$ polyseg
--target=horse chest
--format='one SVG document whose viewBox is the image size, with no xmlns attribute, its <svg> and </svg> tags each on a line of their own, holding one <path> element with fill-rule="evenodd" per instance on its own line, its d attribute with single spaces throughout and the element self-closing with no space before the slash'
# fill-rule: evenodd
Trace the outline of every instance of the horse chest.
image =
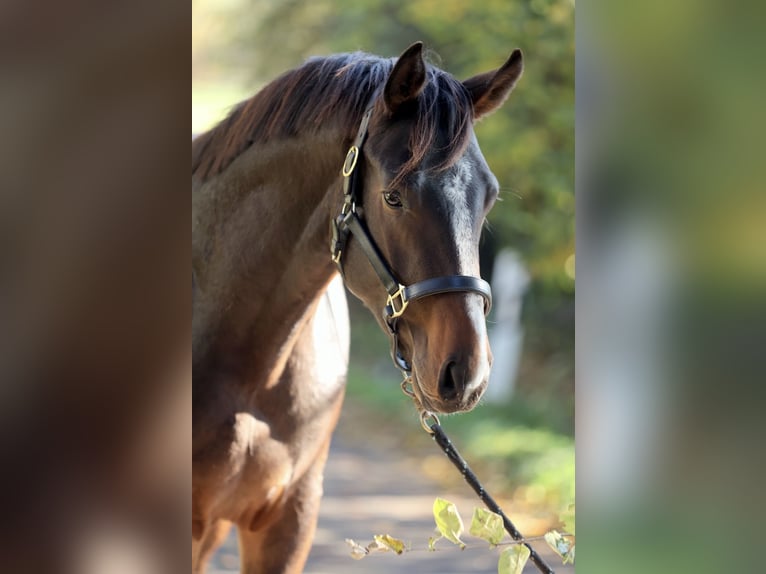
<svg viewBox="0 0 766 574">
<path fill-rule="evenodd" d="M 290 487 L 303 473 L 318 449 L 326 432 L 328 417 L 335 418 L 342 396 L 340 389 L 328 394 L 326 388 L 317 391 L 325 401 L 294 400 L 289 385 L 281 385 L 276 388 L 256 394 L 256 403 L 246 403 L 244 393 L 239 400 L 231 400 L 231 391 L 223 393 L 215 413 L 210 413 L 206 424 L 207 430 L 195 438 L 195 443 L 201 447 L 196 454 L 195 466 L 199 471 L 200 478 L 217 492 L 219 500 L 236 501 L 237 508 L 258 506 L 268 502 Z M 226 515 L 238 514 L 235 508 L 228 508 L 222 512 Z M 333 395 L 332 399 L 325 394 Z"/>
<path fill-rule="evenodd" d="M 224 518 L 239 523 L 250 523 L 255 515 L 263 513 L 263 509 L 276 506 L 283 494 L 288 490 L 295 475 L 296 463 L 289 445 L 273 437 L 270 425 L 255 414 L 244 409 L 227 415 L 206 434 L 205 447 L 197 452 L 195 458 L 195 490 L 197 494 L 197 502 L 205 516 Z"/>
<path fill-rule="evenodd" d="M 228 449 L 229 467 L 233 475 L 245 476 L 254 472 L 264 479 L 264 468 L 272 478 L 266 482 L 283 485 L 287 483 L 291 474 L 292 458 L 287 444 L 274 439 L 271 435 L 271 428 L 268 423 L 247 412 L 239 412 L 234 415 L 234 424 L 232 428 L 232 437 Z"/>
</svg>

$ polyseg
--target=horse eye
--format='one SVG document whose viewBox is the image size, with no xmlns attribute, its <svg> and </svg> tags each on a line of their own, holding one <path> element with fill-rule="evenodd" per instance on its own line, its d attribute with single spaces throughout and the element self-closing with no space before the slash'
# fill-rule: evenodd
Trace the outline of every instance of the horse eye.
<svg viewBox="0 0 766 574">
<path fill-rule="evenodd" d="M 394 190 L 387 190 L 383 192 L 384 201 L 391 207 L 394 208 L 398 208 L 402 207 L 402 203 L 401 196 L 399 192 Z"/>
</svg>

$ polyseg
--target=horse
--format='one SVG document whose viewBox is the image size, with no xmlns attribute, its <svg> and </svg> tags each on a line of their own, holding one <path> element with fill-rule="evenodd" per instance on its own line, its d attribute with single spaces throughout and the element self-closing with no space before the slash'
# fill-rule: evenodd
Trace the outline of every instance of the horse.
<svg viewBox="0 0 766 574">
<path fill-rule="evenodd" d="M 391 339 L 391 356 L 410 382 L 410 393 L 423 413 L 452 413 L 473 409 L 486 387 L 492 359 L 484 320 L 491 300 L 489 285 L 479 277 L 478 244 L 484 221 L 498 194 L 498 185 L 481 152 L 472 126 L 504 103 L 523 72 L 522 53 L 517 48 L 500 68 L 461 81 L 426 61 L 419 41 L 395 58 L 384 58 L 360 52 L 312 58 L 269 83 L 258 94 L 236 106 L 220 124 L 192 141 L 193 439 L 192 482 L 192 569 L 202 574 L 209 557 L 233 523 L 237 528 L 243 574 L 302 572 L 316 528 L 324 465 L 344 396 L 349 334 L 343 286 L 364 303 Z"/>
</svg>

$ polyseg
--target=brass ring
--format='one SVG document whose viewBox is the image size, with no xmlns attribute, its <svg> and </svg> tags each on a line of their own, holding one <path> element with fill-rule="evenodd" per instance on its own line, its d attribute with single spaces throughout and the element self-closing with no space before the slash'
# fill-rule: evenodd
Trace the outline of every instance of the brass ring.
<svg viewBox="0 0 766 574">
<path fill-rule="evenodd" d="M 430 434 L 434 434 L 434 432 L 431 428 L 432 425 L 429 425 L 427 419 L 433 419 L 433 424 L 438 425 L 440 424 L 438 417 L 433 413 L 429 411 L 421 411 L 420 416 L 421 425 L 425 431 Z"/>
<path fill-rule="evenodd" d="M 348 152 L 342 168 L 342 175 L 345 177 L 349 177 L 354 170 L 356 165 L 359 154 L 359 150 L 357 146 L 352 145 Z"/>
</svg>

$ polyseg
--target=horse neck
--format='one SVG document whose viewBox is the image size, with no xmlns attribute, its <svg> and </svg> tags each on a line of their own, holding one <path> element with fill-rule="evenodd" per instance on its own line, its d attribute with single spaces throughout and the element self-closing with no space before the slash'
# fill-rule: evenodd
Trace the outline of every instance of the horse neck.
<svg viewBox="0 0 766 574">
<path fill-rule="evenodd" d="M 329 219 L 341 205 L 340 170 L 344 155 L 343 137 L 335 132 L 319 134 L 254 146 L 244 153 L 221 174 L 197 189 L 194 194 L 193 258 L 197 287 L 194 306 L 194 335 L 195 357 L 203 355 L 230 355 L 224 359 L 236 364 L 255 361 L 246 369 L 278 373 L 304 323 L 313 315 L 315 303 L 335 273 L 329 254 Z"/>
</svg>

